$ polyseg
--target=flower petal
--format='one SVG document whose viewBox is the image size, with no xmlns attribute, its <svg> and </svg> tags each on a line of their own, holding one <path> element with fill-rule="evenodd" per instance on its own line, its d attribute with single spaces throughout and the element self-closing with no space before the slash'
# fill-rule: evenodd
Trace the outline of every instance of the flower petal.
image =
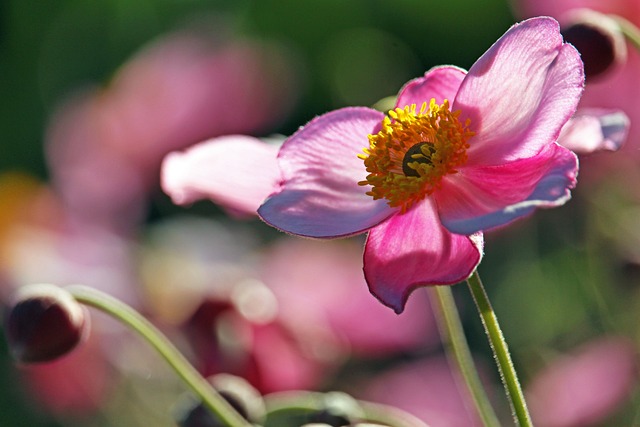
<svg viewBox="0 0 640 427">
<path fill-rule="evenodd" d="M 280 174 L 277 161 L 278 145 L 268 144 L 250 136 L 234 135 L 210 139 L 198 144 L 183 152 L 173 152 L 166 156 L 162 163 L 161 178 L 162 188 L 176 204 L 183 205 L 199 200 L 208 198 L 224 207 L 238 213 L 255 215 L 260 204 L 276 189 Z"/>
<path fill-rule="evenodd" d="M 404 214 L 396 214 L 381 224 L 371 229 L 367 239 L 364 256 L 364 267 L 365 277 L 372 293 L 383 303 L 399 313 L 403 311 L 406 301 L 413 290 L 421 286 L 454 284 L 469 277 L 481 260 L 483 252 L 483 238 L 481 233 L 470 236 L 452 234 L 440 224 L 432 199 L 426 199 Z"/>
<path fill-rule="evenodd" d="M 556 141 L 562 127 L 574 113 L 584 86 L 583 66 L 579 55 L 573 46 L 563 43 L 556 20 L 544 17 L 529 19 L 511 27 L 472 67 L 462 83 L 453 105 L 454 110 L 462 109 L 461 120 L 470 119 L 470 129 L 477 133 L 469 142 L 471 146 L 468 151 L 469 164 L 495 165 L 535 155 L 546 144 Z"/>
<path fill-rule="evenodd" d="M 414 79 L 407 83 L 400 91 L 396 105 L 398 107 L 403 108 L 408 105 L 415 104 L 418 108 L 425 102 L 429 103 L 432 98 L 435 98 L 437 104 L 442 104 L 445 98 L 452 102 L 466 74 L 466 70 L 452 66 L 439 66 L 427 71 L 423 77 Z"/>
<path fill-rule="evenodd" d="M 617 110 L 589 109 L 580 109 L 576 115 L 563 127 L 558 142 L 563 146 L 573 151 L 578 154 L 589 154 L 599 151 L 617 151 L 625 142 L 627 138 L 630 122 L 629 118 L 624 112 Z"/>
<path fill-rule="evenodd" d="M 283 180 L 278 192 L 267 199 L 258 212 L 265 222 L 283 231 L 298 235 L 322 238 L 346 236 L 360 233 L 381 222 L 395 211 L 383 199 L 375 200 L 366 194 L 370 187 L 357 185 L 367 176 L 363 161 L 357 157 L 368 144 L 367 134 L 375 133 L 385 114 L 368 108 L 358 107 L 339 109 L 316 118 L 284 142 L 278 157 Z"/>
<path fill-rule="evenodd" d="M 561 205 L 570 199 L 570 189 L 575 186 L 578 167 L 577 157 L 573 152 L 556 144 L 550 144 L 536 156 L 526 159 L 521 159 L 504 165 L 469 168 L 461 168 L 458 174 L 449 175 L 443 179 L 441 190 L 434 194 L 443 225 L 452 233 L 469 234 L 506 224 L 533 211 L 537 207 L 553 207 Z"/>
</svg>

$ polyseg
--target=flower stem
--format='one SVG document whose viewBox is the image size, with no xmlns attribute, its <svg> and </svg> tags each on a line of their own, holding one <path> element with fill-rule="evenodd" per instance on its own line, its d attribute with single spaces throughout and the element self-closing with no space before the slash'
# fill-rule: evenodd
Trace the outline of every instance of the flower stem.
<svg viewBox="0 0 640 427">
<path fill-rule="evenodd" d="M 286 391 L 268 394 L 264 397 L 267 410 L 268 418 L 276 418 L 278 414 L 305 413 L 326 410 L 327 406 L 327 400 L 340 393 L 323 393 L 304 391 Z M 360 413 L 356 418 L 361 418 L 363 421 L 396 427 L 429 427 L 416 417 L 395 407 L 376 403 L 354 400 L 358 408 L 352 408 Z"/>
<path fill-rule="evenodd" d="M 500 424 L 487 396 L 478 375 L 464 332 L 450 286 L 434 286 L 429 288 L 434 298 L 430 298 L 438 305 L 434 307 L 439 330 L 448 355 L 453 357 L 465 382 L 477 411 L 482 420 L 484 426 L 499 426 Z"/>
<path fill-rule="evenodd" d="M 509 351 L 508 346 L 505 340 L 497 319 L 477 271 L 475 271 L 467 280 L 467 282 L 479 312 L 495 358 L 497 363 L 501 378 L 517 425 L 524 427 L 533 427 L 524 396 Z"/>
<path fill-rule="evenodd" d="M 131 307 L 109 295 L 89 287 L 78 285 L 74 285 L 66 288 L 78 302 L 105 312 L 131 328 L 150 344 L 168 363 L 181 378 L 202 401 L 203 405 L 211 411 L 225 427 L 251 427 L 252 425 L 233 409 L 231 405 L 221 397 L 209 383 L 198 372 L 162 333 L 146 319 Z"/>
<path fill-rule="evenodd" d="M 617 23 L 622 33 L 629 42 L 640 52 L 640 30 L 632 23 L 626 19 L 622 17 L 615 15 L 610 15 Z"/>
</svg>

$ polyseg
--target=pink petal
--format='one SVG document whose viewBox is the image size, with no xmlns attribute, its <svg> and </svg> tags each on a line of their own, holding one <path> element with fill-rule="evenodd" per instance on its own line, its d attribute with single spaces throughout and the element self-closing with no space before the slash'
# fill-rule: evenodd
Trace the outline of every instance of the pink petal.
<svg viewBox="0 0 640 427">
<path fill-rule="evenodd" d="M 553 207 L 561 205 L 570 199 L 570 189 L 575 186 L 578 167 L 577 157 L 573 152 L 556 144 L 550 144 L 534 157 L 519 160 L 503 165 L 468 168 L 461 168 L 458 174 L 449 175 L 443 179 L 441 190 L 434 194 L 443 225 L 453 233 L 468 234 L 502 225 L 520 217 L 529 214 L 537 207 Z"/>
<path fill-rule="evenodd" d="M 556 140 L 562 127 L 575 112 L 584 84 L 583 66 L 578 53 L 573 46 L 563 43 L 557 22 L 550 18 L 532 18 L 510 28 L 472 67 L 463 82 L 453 105 L 454 110 L 462 109 L 461 120 L 470 119 L 470 128 L 477 133 L 470 141 L 471 146 L 468 151 L 469 164 L 496 165 L 517 159 L 534 156 L 545 145 Z"/>
<path fill-rule="evenodd" d="M 401 313 L 411 292 L 421 286 L 454 284 L 469 277 L 481 260 L 483 251 L 483 238 L 480 233 L 470 236 L 452 234 L 441 225 L 432 200 L 426 199 L 404 214 L 396 214 L 383 223 L 371 229 L 366 244 L 364 256 L 364 272 L 371 292 L 384 304 L 394 309 L 397 313 Z"/>
<path fill-rule="evenodd" d="M 634 343 L 625 338 L 612 336 L 599 338 L 585 345 L 573 353 L 564 355 L 555 360 L 532 381 L 527 391 L 527 399 L 530 405 L 531 414 L 537 425 L 548 427 L 570 427 L 604 425 L 613 425 L 606 422 L 632 395 L 637 381 L 637 365 Z"/>
<path fill-rule="evenodd" d="M 578 154 L 589 154 L 599 151 L 617 151 L 625 142 L 627 138 L 630 122 L 629 118 L 624 112 L 616 110 L 615 111 L 598 109 L 580 109 L 576 115 L 563 127 L 558 142 L 563 146 L 573 151 Z"/>
<path fill-rule="evenodd" d="M 457 67 L 449 66 L 441 66 L 435 67 L 425 73 L 424 77 L 417 78 L 407 83 L 400 91 L 396 106 L 402 108 L 407 105 L 416 104 L 419 108 L 424 101 L 428 103 L 434 97 L 436 102 L 441 105 L 445 98 L 452 102 L 467 72 Z"/>
<path fill-rule="evenodd" d="M 284 142 L 278 157 L 283 180 L 278 192 L 267 199 L 258 211 L 263 220 L 273 226 L 286 232 L 303 236 L 324 238 L 352 235 L 362 232 L 379 223 L 394 212 L 383 199 L 376 200 L 365 194 L 370 188 L 357 184 L 367 176 L 363 161 L 357 157 L 368 144 L 367 134 L 375 133 L 385 114 L 368 108 L 360 107 L 340 109 L 317 117 Z"/>
<path fill-rule="evenodd" d="M 174 203 L 181 205 L 208 198 L 226 208 L 244 214 L 255 214 L 261 203 L 276 189 L 280 175 L 276 158 L 278 146 L 274 144 L 268 144 L 250 136 L 235 135 L 214 138 L 198 144 L 183 152 L 173 152 L 166 156 L 162 164 L 161 177 L 162 188 L 172 199 Z"/>
</svg>

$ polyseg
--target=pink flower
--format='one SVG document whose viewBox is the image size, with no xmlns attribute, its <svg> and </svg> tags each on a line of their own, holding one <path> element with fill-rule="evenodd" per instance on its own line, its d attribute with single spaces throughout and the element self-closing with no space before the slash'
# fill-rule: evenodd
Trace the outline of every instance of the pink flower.
<svg viewBox="0 0 640 427">
<path fill-rule="evenodd" d="M 227 372 L 244 377 L 263 392 L 297 389 L 316 389 L 326 383 L 327 378 L 350 356 L 381 359 L 392 354 L 406 353 L 438 343 L 438 334 L 424 292 L 409 303 L 404 316 L 397 316 L 371 298 L 366 289 L 361 269 L 361 245 L 351 240 L 322 242 L 283 237 L 273 245 L 256 247 L 250 233 L 205 219 L 183 218 L 156 223 L 150 230 L 150 240 L 145 246 L 142 271 L 147 285 L 145 298 L 156 318 L 171 324 L 178 325 L 190 348 L 188 352 L 200 372 L 206 375 Z"/>
<path fill-rule="evenodd" d="M 364 107 L 343 108 L 317 117 L 284 142 L 277 157 L 282 179 L 278 188 L 257 211 L 268 224 L 289 233 L 316 238 L 333 238 L 369 232 L 364 255 L 364 272 L 371 291 L 385 304 L 401 312 L 410 293 L 418 286 L 456 283 L 469 277 L 482 258 L 483 239 L 480 231 L 503 225 L 533 212 L 536 207 L 558 207 L 570 198 L 570 189 L 575 186 L 578 165 L 576 156 L 569 150 L 556 144 L 561 128 L 575 112 L 584 84 L 583 66 L 577 51 L 562 40 L 557 22 L 549 18 L 534 18 L 513 26 L 467 71 L 451 66 L 437 67 L 405 85 L 398 96 L 396 107 L 389 115 Z"/>
<path fill-rule="evenodd" d="M 260 277 L 273 292 L 279 303 L 281 321 L 299 337 L 315 336 L 323 328 L 339 339 L 340 344 L 348 348 L 354 355 L 371 358 L 383 356 L 413 349 L 438 342 L 439 338 L 434 319 L 430 312 L 426 292 L 416 296 L 407 306 L 403 316 L 398 316 L 378 303 L 368 294 L 362 274 L 361 263 L 362 252 L 360 243 L 348 240 L 320 242 L 303 239 L 285 238 L 272 245 L 265 251 L 260 270 Z"/>
<path fill-rule="evenodd" d="M 115 373 L 101 343 L 101 334 L 89 335 L 89 339 L 69 354 L 54 361 L 41 364 L 25 365 L 18 365 L 21 381 L 17 382 L 28 391 L 30 396 L 36 400 L 47 410 L 59 416 L 71 418 L 88 418 L 94 415 L 105 403 L 113 389 Z"/>
<path fill-rule="evenodd" d="M 574 352 L 563 356 L 554 361 L 533 380 L 527 391 L 528 400 L 532 416 L 537 425 L 543 427 L 582 427 L 602 424 L 609 417 L 629 398 L 638 382 L 636 354 L 633 343 L 623 337 L 603 337 L 591 342 Z"/>
<path fill-rule="evenodd" d="M 295 85 L 294 70 L 284 50 L 276 45 L 243 40 L 229 40 L 221 44 L 194 32 L 184 31 L 168 34 L 148 45 L 123 65 L 106 87 L 86 91 L 70 98 L 54 113 L 47 134 L 47 156 L 53 183 L 69 208 L 77 217 L 121 231 L 130 231 L 145 217 L 149 193 L 156 189 L 161 160 L 170 151 L 187 147 L 205 138 L 236 132 L 248 133 L 268 131 L 285 117 L 294 101 Z"/>
</svg>

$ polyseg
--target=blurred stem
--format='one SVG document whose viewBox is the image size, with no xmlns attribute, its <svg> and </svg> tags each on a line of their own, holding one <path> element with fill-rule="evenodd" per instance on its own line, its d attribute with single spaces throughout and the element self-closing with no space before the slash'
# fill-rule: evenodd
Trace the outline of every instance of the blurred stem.
<svg viewBox="0 0 640 427">
<path fill-rule="evenodd" d="M 626 19 L 622 17 L 615 15 L 610 15 L 610 17 L 616 21 L 620 28 L 620 30 L 627 40 L 640 52 L 640 30 L 632 23 Z"/>
<path fill-rule="evenodd" d="M 181 378 L 202 401 L 202 404 L 210 410 L 225 427 L 251 427 L 253 426 L 234 410 L 232 406 L 219 395 L 206 379 L 204 379 L 171 342 L 154 326 L 145 318 L 131 307 L 111 296 L 90 287 L 75 285 L 66 288 L 78 302 L 97 309 L 113 317 L 132 329 L 136 332 L 154 348 L 169 364 Z"/>
<path fill-rule="evenodd" d="M 264 397 L 267 411 L 267 418 L 273 417 L 280 413 L 306 413 L 327 410 L 327 400 L 332 398 L 332 393 L 323 393 L 304 391 L 289 391 L 285 392 L 272 393 Z M 430 427 L 414 416 L 397 408 L 391 406 L 357 400 L 355 401 L 361 413 L 358 417 L 365 421 L 385 425 L 396 427 Z"/>
<path fill-rule="evenodd" d="M 499 426 L 500 424 L 483 387 L 476 368 L 467 342 L 453 295 L 451 287 L 442 285 L 428 288 L 432 296 L 431 301 L 438 306 L 434 307 L 439 330 L 449 358 L 454 359 L 469 391 L 476 409 L 482 420 L 484 426 Z"/>
<path fill-rule="evenodd" d="M 503 384 L 517 425 L 524 427 L 533 427 L 524 396 L 509 351 L 506 341 L 500 327 L 495 313 L 491 305 L 478 273 L 477 270 L 467 280 L 467 282 L 481 317 L 484 328 L 489 340 L 490 345 L 495 357 Z"/>
</svg>

